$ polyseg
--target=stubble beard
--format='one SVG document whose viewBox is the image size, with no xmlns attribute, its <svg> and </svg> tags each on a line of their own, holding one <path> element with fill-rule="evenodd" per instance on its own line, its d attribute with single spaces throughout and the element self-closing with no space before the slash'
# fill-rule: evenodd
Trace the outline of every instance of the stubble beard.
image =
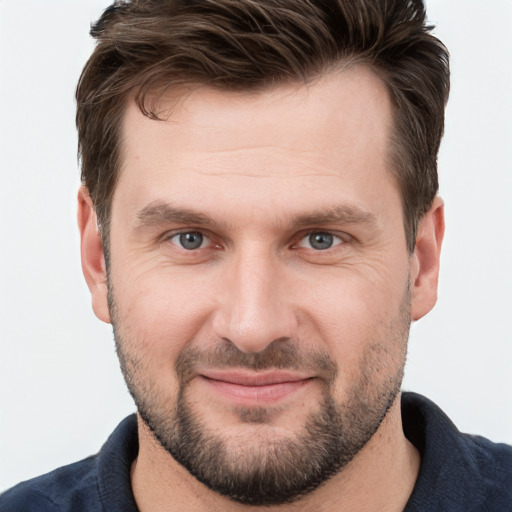
<svg viewBox="0 0 512 512">
<path fill-rule="evenodd" d="M 309 494 L 342 470 L 365 446 L 377 430 L 399 394 L 403 375 L 410 322 L 410 294 L 407 290 L 396 318 L 391 321 L 386 338 L 368 345 L 362 357 L 357 382 L 352 382 L 346 401 L 338 404 L 334 397 L 334 386 L 339 369 L 327 354 L 301 353 L 292 340 L 276 340 L 260 353 L 242 353 L 229 341 L 221 340 L 215 350 L 206 352 L 186 347 L 176 360 L 175 369 L 179 386 L 176 399 L 159 392 L 143 359 L 130 348 L 134 345 L 122 334 L 113 291 L 109 286 L 109 302 L 116 346 L 124 378 L 142 419 L 162 447 L 193 476 L 211 490 L 241 504 L 260 506 L 279 505 L 296 501 Z M 188 397 L 190 374 L 198 362 L 216 367 L 240 367 L 253 370 L 274 369 L 313 369 L 323 376 L 321 396 L 317 409 L 308 415 L 303 427 L 289 437 L 267 435 L 234 439 L 213 428 L 197 413 Z M 270 429 L 274 410 L 261 408 L 236 408 L 239 423 L 255 424 L 255 433 L 259 427 Z M 394 372 L 376 386 L 375 378 L 387 364 L 393 364 Z"/>
</svg>

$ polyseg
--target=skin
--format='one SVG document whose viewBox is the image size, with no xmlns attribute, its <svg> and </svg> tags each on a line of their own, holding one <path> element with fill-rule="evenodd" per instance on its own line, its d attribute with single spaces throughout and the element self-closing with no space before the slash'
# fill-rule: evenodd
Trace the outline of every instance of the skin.
<svg viewBox="0 0 512 512">
<path fill-rule="evenodd" d="M 132 102 L 128 102 L 123 127 L 125 158 L 113 198 L 110 243 L 110 285 L 115 291 L 117 321 L 130 354 L 136 354 L 147 386 L 172 410 L 180 386 L 173 366 L 180 353 L 190 347 L 209 352 L 226 339 L 244 354 L 260 354 L 278 339 L 293 344 L 306 353 L 322 352 L 338 365 L 332 391 L 335 402 L 346 406 L 355 382 L 360 382 L 370 353 L 378 348 L 367 389 L 371 397 L 404 369 L 408 322 L 426 315 L 436 302 L 440 249 L 444 230 L 443 205 L 438 197 L 420 223 L 414 254 L 407 251 L 400 191 L 386 163 L 392 108 L 384 83 L 367 68 L 358 66 L 327 75 L 310 85 L 287 84 L 255 94 L 220 92 L 201 86 L 182 99 L 170 98 L 163 107 L 172 109 L 170 120 L 157 122 L 144 117 Z M 418 453 L 402 434 L 399 395 L 372 438 L 344 469 L 302 500 L 264 510 L 402 511 L 413 488 L 420 465 Z M 215 432 L 227 439 L 232 452 L 255 455 L 247 439 L 264 442 L 294 437 L 317 406 L 321 392 L 320 375 L 304 375 L 312 379 L 299 389 L 274 399 L 256 393 L 258 405 L 272 413 L 272 420 L 262 424 L 243 421 L 236 407 L 255 408 L 254 402 L 244 397 L 240 403 L 211 386 L 200 375 L 212 368 L 196 368 L 186 392 L 195 413 Z M 161 447 L 139 416 L 140 453 L 132 468 L 132 485 L 139 510 L 257 510 L 226 499 L 202 485 Z M 88 192 L 84 187 L 79 192 L 79 223 L 82 239 L 82 263 L 96 316 L 111 323 L 104 256 L 94 210 Z M 178 232 L 202 231 L 207 240 L 199 250 L 187 251 L 179 246 Z M 334 233 L 336 245 L 322 252 L 311 247 L 308 236 L 311 232 Z M 208 217 L 201 219 L 174 215 L 185 210 Z"/>
</svg>

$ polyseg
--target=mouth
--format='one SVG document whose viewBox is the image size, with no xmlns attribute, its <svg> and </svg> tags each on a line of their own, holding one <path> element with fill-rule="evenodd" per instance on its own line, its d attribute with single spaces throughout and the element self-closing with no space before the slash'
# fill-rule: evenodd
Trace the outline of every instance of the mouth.
<svg viewBox="0 0 512 512">
<path fill-rule="evenodd" d="M 200 377 L 210 390 L 222 398 L 232 401 L 237 405 L 250 406 L 263 406 L 273 404 L 283 400 L 307 386 L 314 380 L 313 376 L 292 372 L 283 371 L 253 372 L 234 370 L 230 371 L 208 371 L 200 373 Z"/>
</svg>

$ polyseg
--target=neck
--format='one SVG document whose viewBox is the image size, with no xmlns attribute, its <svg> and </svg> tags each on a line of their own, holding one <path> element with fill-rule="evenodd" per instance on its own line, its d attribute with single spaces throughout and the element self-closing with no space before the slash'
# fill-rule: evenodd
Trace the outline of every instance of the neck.
<svg viewBox="0 0 512 512">
<path fill-rule="evenodd" d="M 271 507 L 265 506 L 260 510 L 282 512 L 298 512 L 314 510 L 320 512 L 371 512 L 397 512 L 403 510 L 412 491 L 419 471 L 420 461 L 419 453 L 403 434 L 400 410 L 400 396 L 398 396 L 378 430 L 367 444 L 345 468 L 309 495 L 294 503 Z M 261 507 L 241 505 L 215 493 L 199 482 L 170 456 L 159 444 L 139 417 L 139 454 L 132 467 L 131 479 L 132 487 L 139 510 L 145 512 L 189 511 L 206 512 L 213 510 L 222 510 L 228 512 L 246 511 L 257 512 Z"/>
</svg>

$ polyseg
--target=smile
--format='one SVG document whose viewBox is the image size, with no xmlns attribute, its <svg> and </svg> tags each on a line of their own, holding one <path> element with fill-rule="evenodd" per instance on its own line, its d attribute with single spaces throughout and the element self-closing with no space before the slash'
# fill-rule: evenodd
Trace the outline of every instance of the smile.
<svg viewBox="0 0 512 512">
<path fill-rule="evenodd" d="M 312 382 L 313 377 L 289 372 L 253 373 L 237 371 L 212 371 L 203 373 L 199 376 L 207 386 L 216 394 L 233 401 L 238 405 L 253 406 L 260 406 L 275 403 L 297 392 Z"/>
</svg>

